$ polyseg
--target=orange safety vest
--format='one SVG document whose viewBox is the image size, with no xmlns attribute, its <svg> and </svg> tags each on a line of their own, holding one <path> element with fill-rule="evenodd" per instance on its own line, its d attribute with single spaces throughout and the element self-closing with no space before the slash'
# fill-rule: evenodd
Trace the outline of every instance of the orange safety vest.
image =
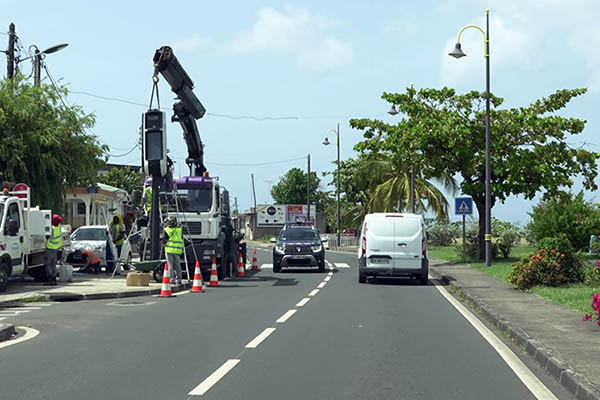
<svg viewBox="0 0 600 400">
<path fill-rule="evenodd" d="M 89 264 L 93 264 L 100 263 L 100 259 L 97 256 L 97 255 L 92 252 L 88 251 L 83 251 L 82 254 L 83 256 L 84 254 L 88 256 L 88 262 Z"/>
</svg>

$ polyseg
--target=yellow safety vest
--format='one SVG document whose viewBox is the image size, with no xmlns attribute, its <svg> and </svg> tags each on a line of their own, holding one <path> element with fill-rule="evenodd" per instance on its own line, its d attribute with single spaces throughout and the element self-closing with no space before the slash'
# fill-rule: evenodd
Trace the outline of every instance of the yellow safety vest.
<svg viewBox="0 0 600 400">
<path fill-rule="evenodd" d="M 168 227 L 164 229 L 165 233 L 167 234 L 169 238 L 165 246 L 165 252 L 173 254 L 182 254 L 184 246 L 183 245 L 182 229 L 180 227 L 172 228 Z"/>
<path fill-rule="evenodd" d="M 119 237 L 120 233 L 121 235 L 122 226 L 121 224 L 117 224 L 116 226 L 115 233 L 115 238 Z M 122 238 L 116 241 L 115 240 L 115 245 L 119 246 L 123 245 L 124 241 L 124 235 Z"/>
<path fill-rule="evenodd" d="M 61 225 L 57 225 L 59 226 L 52 226 L 52 231 L 51 235 L 46 241 L 45 246 L 47 249 L 56 250 L 60 249 L 62 246 L 62 236 Z"/>
<path fill-rule="evenodd" d="M 149 187 L 144 188 L 145 198 L 144 207 L 146 212 L 149 213 L 151 209 L 152 201 L 152 189 Z"/>
</svg>

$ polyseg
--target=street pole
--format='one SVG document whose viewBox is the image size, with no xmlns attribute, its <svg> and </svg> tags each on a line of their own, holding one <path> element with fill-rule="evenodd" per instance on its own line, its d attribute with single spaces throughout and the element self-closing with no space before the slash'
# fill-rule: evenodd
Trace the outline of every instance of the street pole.
<svg viewBox="0 0 600 400">
<path fill-rule="evenodd" d="M 152 190 L 151 213 L 151 260 L 160 260 L 160 233 L 161 235 L 160 222 L 159 197 L 160 196 L 159 185 L 160 177 L 156 176 L 152 176 Z"/>
<path fill-rule="evenodd" d="M 486 205 L 485 220 L 485 260 L 486 266 L 491 267 L 491 183 L 491 164 L 490 160 L 491 156 L 491 142 L 490 119 L 490 70 L 489 35 L 489 8 L 486 12 L 486 37 L 485 41 L 486 47 L 486 166 L 485 199 Z"/>
<path fill-rule="evenodd" d="M 414 215 L 416 210 L 415 207 L 415 177 L 414 164 L 411 164 L 411 204 L 412 212 Z"/>
<path fill-rule="evenodd" d="M 310 154 L 308 154 L 307 159 L 307 209 L 307 222 L 311 221 L 310 220 L 310 173 L 311 175 L 310 166 Z"/>
<path fill-rule="evenodd" d="M 41 55 L 40 50 L 36 48 L 34 56 L 34 83 L 35 87 L 40 85 L 41 78 Z"/>
<path fill-rule="evenodd" d="M 14 77 L 14 69 L 15 65 L 14 50 L 16 38 L 15 27 L 14 23 L 9 24 L 9 34 L 8 32 L 9 37 L 7 53 L 7 76 L 10 80 Z"/>
<path fill-rule="evenodd" d="M 337 186 L 336 190 L 337 200 L 337 247 L 341 247 L 341 225 L 340 202 L 340 139 L 339 122 L 337 125 L 337 136 L 336 134 L 337 142 Z"/>
<path fill-rule="evenodd" d="M 253 173 L 251 173 L 252 190 L 253 194 L 254 208 L 254 212 L 257 213 L 257 208 L 256 195 L 254 179 Z"/>
</svg>

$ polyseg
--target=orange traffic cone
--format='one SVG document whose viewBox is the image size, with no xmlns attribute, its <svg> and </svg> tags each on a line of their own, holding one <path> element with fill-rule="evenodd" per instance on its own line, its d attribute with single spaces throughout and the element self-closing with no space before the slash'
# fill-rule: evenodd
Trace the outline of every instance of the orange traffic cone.
<svg viewBox="0 0 600 400">
<path fill-rule="evenodd" d="M 239 259 L 237 275 L 239 277 L 244 277 L 245 275 L 245 269 L 244 267 L 242 254 L 240 251 L 239 255 Z"/>
<path fill-rule="evenodd" d="M 257 264 L 256 252 L 256 248 L 255 250 L 254 248 L 253 253 L 252 268 L 250 269 L 255 270 L 259 270 L 259 268 Z"/>
<path fill-rule="evenodd" d="M 163 275 L 162 286 L 160 294 L 160 297 L 172 297 L 170 274 L 168 263 L 165 262 L 165 266 Z"/>
<path fill-rule="evenodd" d="M 218 275 L 218 274 L 216 266 L 216 258 L 212 256 L 212 263 L 211 268 L 210 281 L 209 286 L 214 287 L 219 286 Z"/>
<path fill-rule="evenodd" d="M 194 292 L 202 292 L 204 291 L 201 273 L 199 261 L 197 259 L 195 266 L 194 276 L 193 281 L 193 285 L 191 291 Z"/>
</svg>

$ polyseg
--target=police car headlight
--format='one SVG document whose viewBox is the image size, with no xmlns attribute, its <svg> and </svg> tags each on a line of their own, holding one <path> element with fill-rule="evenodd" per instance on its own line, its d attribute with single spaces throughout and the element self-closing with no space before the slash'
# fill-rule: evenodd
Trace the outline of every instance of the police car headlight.
<svg viewBox="0 0 600 400">
<path fill-rule="evenodd" d="M 311 248 L 313 252 L 320 252 L 322 249 L 322 245 L 315 245 L 317 246 L 312 246 Z"/>
<path fill-rule="evenodd" d="M 276 245 L 275 247 L 275 251 L 282 254 L 284 253 L 284 247 L 281 245 Z"/>
</svg>

